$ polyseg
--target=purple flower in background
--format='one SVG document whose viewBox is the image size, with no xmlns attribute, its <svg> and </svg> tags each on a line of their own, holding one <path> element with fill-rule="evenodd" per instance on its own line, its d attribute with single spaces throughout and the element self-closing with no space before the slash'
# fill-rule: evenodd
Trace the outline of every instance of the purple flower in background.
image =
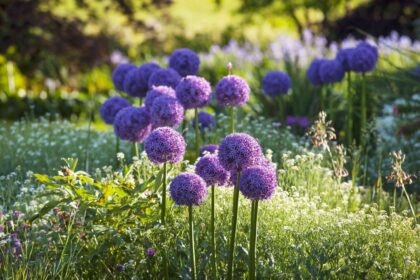
<svg viewBox="0 0 420 280">
<path fill-rule="evenodd" d="M 205 181 L 199 176 L 195 174 L 191 173 L 182 173 L 175 177 L 172 182 L 170 186 L 170 193 L 172 198 L 177 205 L 185 205 L 189 206 L 196 205 L 200 205 L 206 199 L 207 195 L 207 187 Z"/>
<path fill-rule="evenodd" d="M 277 178 L 276 174 L 272 169 L 261 166 L 253 166 L 243 171 L 239 179 L 239 188 L 243 195 L 247 198 L 253 200 L 262 200 L 269 199 L 275 193 L 277 185 Z"/>
<path fill-rule="evenodd" d="M 340 62 L 336 60 L 324 60 L 319 67 L 319 77 L 323 85 L 324 84 L 331 84 L 342 81 L 344 77 L 345 71 L 344 73 L 344 68 Z"/>
<path fill-rule="evenodd" d="M 377 63 L 379 56 L 378 50 L 377 47 L 370 44 L 365 41 L 363 41 L 359 43 L 356 48 L 364 48 L 368 51 L 373 55 L 375 60 L 375 64 Z"/>
<path fill-rule="evenodd" d="M 175 97 L 176 95 L 175 91 L 173 88 L 166 86 L 153 86 L 147 93 L 144 102 L 144 104 L 146 108 L 149 112 L 155 99 L 161 96 L 170 96 Z"/>
<path fill-rule="evenodd" d="M 195 169 L 195 173 L 199 175 L 205 181 L 208 186 L 222 186 L 226 185 L 229 179 L 229 172 L 223 168 L 219 161 L 218 157 L 215 155 L 208 155 L 201 158 L 197 163 Z"/>
<path fill-rule="evenodd" d="M 152 248 L 148 248 L 147 250 L 147 254 L 150 258 L 151 257 L 155 256 L 156 252 L 156 250 Z"/>
<path fill-rule="evenodd" d="M 160 96 L 154 100 L 153 104 L 150 110 L 151 121 L 154 127 L 158 127 L 167 126 L 175 128 L 180 125 L 184 117 L 184 109 L 182 105 L 175 97 L 167 96 Z"/>
<path fill-rule="evenodd" d="M 188 75 L 194 75 L 198 73 L 200 64 L 200 60 L 197 54 L 193 51 L 189 49 L 185 48 L 181 48 L 174 51 L 171 55 L 169 59 L 169 67 L 177 71 L 180 75 L 184 77 Z"/>
<path fill-rule="evenodd" d="M 13 211 L 13 216 L 15 219 L 19 219 L 20 215 L 21 215 L 20 211 L 16 210 Z"/>
<path fill-rule="evenodd" d="M 123 140 L 127 140 L 133 142 L 143 142 L 144 140 L 149 134 L 151 130 L 151 126 L 150 117 L 144 107 L 126 107 L 118 112 L 115 118 L 114 123 L 114 132 L 119 138 Z"/>
<path fill-rule="evenodd" d="M 161 67 L 155 63 L 144 63 L 139 67 L 129 71 L 126 76 L 123 83 L 124 91 L 129 95 L 135 97 L 144 97 L 148 90 L 148 82 L 151 75 Z"/>
<path fill-rule="evenodd" d="M 125 271 L 124 270 L 124 265 L 120 264 L 117 264 L 116 269 L 116 271 L 121 272 Z"/>
<path fill-rule="evenodd" d="M 166 86 L 174 88 L 177 86 L 181 79 L 181 76 L 174 70 L 170 68 L 166 69 L 159 69 L 152 73 L 149 79 L 148 84 L 149 88 L 151 88 L 154 86 Z"/>
<path fill-rule="evenodd" d="M 296 117 L 289 115 L 286 118 L 286 125 L 291 126 L 292 126 L 296 125 L 297 121 Z"/>
<path fill-rule="evenodd" d="M 371 47 L 365 46 L 369 44 L 365 43 L 363 44 L 359 44 L 350 54 L 348 58 L 348 64 L 351 71 L 364 73 L 373 70 L 377 63 L 378 57 L 377 51 L 375 47 L 368 45 Z"/>
<path fill-rule="evenodd" d="M 206 112 L 199 112 L 198 115 L 198 123 L 200 130 L 215 128 L 216 123 L 215 119 L 213 115 Z M 195 119 L 193 119 L 192 122 L 192 126 L 195 127 Z"/>
<path fill-rule="evenodd" d="M 218 103 L 223 106 L 241 106 L 245 105 L 249 98 L 250 94 L 250 89 L 246 81 L 242 78 L 238 76 L 233 75 L 229 75 L 220 80 L 217 84 L 215 92 Z"/>
<path fill-rule="evenodd" d="M 204 156 L 205 152 L 208 152 L 210 154 L 215 154 L 217 150 L 218 152 L 219 145 L 215 144 L 208 144 L 201 147 L 199 152 L 199 156 L 202 157 Z"/>
<path fill-rule="evenodd" d="M 131 106 L 130 102 L 124 98 L 117 96 L 115 96 L 108 99 L 101 105 L 100 110 L 100 114 L 105 123 L 109 124 L 113 124 L 115 118 L 118 112 L 122 109 Z"/>
<path fill-rule="evenodd" d="M 225 169 L 230 171 L 235 170 L 239 170 L 240 171 L 246 168 L 255 164 L 259 159 L 263 157 L 262 151 L 260 146 L 256 139 L 247 134 L 243 133 L 234 133 L 225 137 L 222 141 L 219 147 L 219 152 L 218 156 L 221 164 Z"/>
<path fill-rule="evenodd" d="M 291 81 L 289 75 L 283 72 L 279 71 L 269 71 L 263 78 L 262 83 L 262 87 L 265 94 L 272 97 L 282 95 L 287 93 L 291 86 Z"/>
<path fill-rule="evenodd" d="M 349 56 L 351 56 L 351 52 L 353 51 L 353 48 L 343 48 L 345 49 L 341 49 L 337 54 L 335 59 L 340 62 L 343 67 L 345 71 L 350 71 L 349 65 L 348 62 Z"/>
<path fill-rule="evenodd" d="M 151 161 L 157 164 L 163 163 L 165 162 L 176 163 L 183 159 L 185 153 L 186 147 L 186 143 L 182 135 L 173 129 L 168 127 L 160 127 L 150 133 L 150 134 L 145 141 L 144 148 L 148 156 Z"/>
<path fill-rule="evenodd" d="M 122 63 L 124 64 L 118 64 L 115 68 L 112 73 L 112 80 L 115 87 L 118 91 L 124 91 L 124 80 L 126 76 L 127 73 L 131 70 L 136 69 L 136 66 L 132 64 L 126 63 Z"/>
<path fill-rule="evenodd" d="M 15 257 L 16 256 L 20 256 L 22 253 L 22 246 L 20 240 L 18 238 L 17 233 L 13 233 L 10 235 L 13 243 L 12 247 L 14 250 Z"/>
<path fill-rule="evenodd" d="M 311 84 L 315 86 L 322 85 L 322 82 L 319 75 L 319 69 L 321 65 L 325 60 L 323 59 L 314 59 L 307 70 L 306 75 Z"/>
<path fill-rule="evenodd" d="M 310 120 L 306 117 L 301 117 L 299 118 L 298 119 L 297 124 L 301 127 L 306 129 L 307 128 L 310 126 Z"/>
<path fill-rule="evenodd" d="M 212 90 L 209 82 L 205 79 L 201 77 L 195 76 L 187 76 L 181 80 L 176 88 L 176 95 L 178 99 L 183 105 L 186 109 L 199 108 L 206 106 L 210 102 Z"/>
</svg>

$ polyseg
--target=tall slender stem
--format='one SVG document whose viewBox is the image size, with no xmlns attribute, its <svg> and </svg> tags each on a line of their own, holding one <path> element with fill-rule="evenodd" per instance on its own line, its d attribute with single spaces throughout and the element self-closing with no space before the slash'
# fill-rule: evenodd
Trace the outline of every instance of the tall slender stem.
<svg viewBox="0 0 420 280">
<path fill-rule="evenodd" d="M 325 111 L 325 87 L 323 86 L 321 86 L 320 91 L 321 91 L 320 94 L 320 107 L 321 111 Z"/>
<path fill-rule="evenodd" d="M 163 168 L 163 172 L 162 189 L 162 194 L 161 213 L 161 222 L 164 226 L 165 225 L 166 209 L 166 198 L 167 172 L 167 162 L 164 162 Z"/>
<path fill-rule="evenodd" d="M 353 139 L 352 133 L 353 129 L 353 103 L 352 96 L 351 77 L 351 73 L 349 70 L 347 73 L 347 86 L 348 102 L 347 107 L 348 105 L 348 111 L 347 136 L 347 140 L 349 147 L 352 143 Z"/>
<path fill-rule="evenodd" d="M 236 234 L 237 220 L 238 205 L 239 199 L 239 184 L 240 172 L 238 172 L 237 175 L 236 179 L 236 183 L 234 189 L 233 206 L 232 217 L 231 232 L 229 249 L 228 262 L 228 272 L 227 279 L 229 280 L 233 279 L 233 262 L 235 243 Z"/>
<path fill-rule="evenodd" d="M 188 208 L 189 216 L 189 227 L 190 247 L 190 252 L 192 271 L 192 279 L 195 280 L 196 278 L 196 265 L 195 254 L 194 239 L 194 235 L 193 216 L 193 210 L 191 204 Z"/>
<path fill-rule="evenodd" d="M 116 149 L 115 154 L 116 156 L 119 152 L 120 148 L 120 140 L 118 136 L 116 135 L 115 134 L 116 144 Z M 119 158 L 115 157 L 116 162 L 116 166 L 118 166 L 118 159 Z"/>
<path fill-rule="evenodd" d="M 393 199 L 394 213 L 396 210 L 396 186 L 394 186 L 393 195 Z"/>
<path fill-rule="evenodd" d="M 216 256 L 215 227 L 215 187 L 211 185 L 211 257 L 212 275 L 212 279 L 216 279 Z"/>
<path fill-rule="evenodd" d="M 329 116 L 331 120 L 334 120 L 334 105 L 333 94 L 332 85 L 328 84 L 326 89 L 327 93 L 327 97 L 329 102 L 329 107 L 328 112 L 329 110 Z"/>
<path fill-rule="evenodd" d="M 196 108 L 194 109 L 195 113 L 195 146 L 196 154 L 197 158 L 199 156 L 200 144 L 200 135 L 198 119 L 198 108 Z"/>
<path fill-rule="evenodd" d="M 251 218 L 251 228 L 250 249 L 250 265 L 249 263 L 250 272 L 249 279 L 251 280 L 255 280 L 256 278 L 256 249 L 257 231 L 258 209 L 258 200 L 254 200 L 256 201 L 252 201 Z"/>
<path fill-rule="evenodd" d="M 362 86 L 361 95 L 362 93 L 361 100 L 361 124 L 360 139 L 362 139 L 362 135 L 365 130 L 366 126 L 367 118 L 366 97 L 366 84 L 365 73 L 362 73 Z"/>
<path fill-rule="evenodd" d="M 232 105 L 230 108 L 230 133 L 234 133 L 235 131 L 234 121 L 235 115 L 234 108 Z"/>
<path fill-rule="evenodd" d="M 405 193 L 406 197 L 408 202 L 413 216 L 415 220 L 415 223 L 417 219 L 416 218 L 416 214 L 411 202 L 411 200 L 406 190 L 404 185 L 402 185 L 403 192 Z"/>
<path fill-rule="evenodd" d="M 139 154 L 137 142 L 133 142 L 133 157 L 137 157 L 138 160 L 139 158 Z"/>
</svg>

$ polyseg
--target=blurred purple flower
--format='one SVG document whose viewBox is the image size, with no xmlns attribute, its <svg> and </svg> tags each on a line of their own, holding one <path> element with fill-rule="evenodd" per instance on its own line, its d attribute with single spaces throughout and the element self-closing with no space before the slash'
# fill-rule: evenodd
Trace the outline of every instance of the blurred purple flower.
<svg viewBox="0 0 420 280">
<path fill-rule="evenodd" d="M 152 248 L 148 248 L 147 250 L 147 254 L 150 258 L 151 257 L 155 256 L 156 252 L 156 250 Z"/>
</svg>

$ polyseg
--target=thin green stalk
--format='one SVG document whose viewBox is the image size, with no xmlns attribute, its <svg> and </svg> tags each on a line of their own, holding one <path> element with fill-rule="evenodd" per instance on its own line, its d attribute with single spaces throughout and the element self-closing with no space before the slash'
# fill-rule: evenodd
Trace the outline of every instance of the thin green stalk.
<svg viewBox="0 0 420 280">
<path fill-rule="evenodd" d="M 404 185 L 402 185 L 403 192 L 405 193 L 406 197 L 408 202 L 413 216 L 415 220 L 416 223 L 416 214 L 411 202 L 411 200 L 408 194 Z"/>
<path fill-rule="evenodd" d="M 215 227 L 215 187 L 211 185 L 211 257 L 212 275 L 212 279 L 217 279 L 216 276 L 217 275 L 216 268 L 216 256 Z"/>
<path fill-rule="evenodd" d="M 198 108 L 196 108 L 194 109 L 195 113 L 195 146 L 196 154 L 197 158 L 199 156 L 200 144 L 200 135 L 198 119 Z"/>
<path fill-rule="evenodd" d="M 86 172 L 89 172 L 89 155 L 90 147 L 89 149 L 90 144 L 91 132 L 91 127 L 93 116 L 93 109 L 89 109 L 91 110 L 89 117 L 88 128 L 86 144 L 85 149 L 85 157 L 86 161 L 85 162 L 85 166 Z"/>
<path fill-rule="evenodd" d="M 366 127 L 367 117 L 366 98 L 366 82 L 365 73 L 362 73 L 362 86 L 361 95 L 362 93 L 361 100 L 361 126 L 360 137 L 362 137 L 362 134 Z"/>
<path fill-rule="evenodd" d="M 250 262 L 249 266 L 250 268 L 250 272 L 249 279 L 251 280 L 255 280 L 256 278 L 256 250 L 257 230 L 258 210 L 258 200 L 254 200 L 256 201 L 252 201 L 251 218 L 251 228 L 250 249 L 250 259 L 249 257 Z"/>
<path fill-rule="evenodd" d="M 327 97 L 329 101 L 329 110 L 328 108 L 330 119 L 333 120 L 334 120 L 334 105 L 332 85 L 327 85 L 327 89 L 326 87 L 327 93 Z"/>
<path fill-rule="evenodd" d="M 348 124 L 347 131 L 347 139 L 348 145 L 349 147 L 352 143 L 353 139 L 352 133 L 353 127 L 353 102 L 352 97 L 351 78 L 351 73 L 349 70 L 347 73 L 347 86 L 348 100 L 347 104 L 348 108 L 348 117 L 347 115 L 348 121 L 347 126 Z"/>
<path fill-rule="evenodd" d="M 396 211 L 396 195 L 397 197 L 396 192 L 396 186 L 394 186 L 393 195 L 393 201 L 394 211 Z"/>
<path fill-rule="evenodd" d="M 321 111 L 325 111 L 325 87 L 321 86 L 320 91 L 321 91 L 320 94 L 320 107 Z"/>
<path fill-rule="evenodd" d="M 283 124 L 285 119 L 285 108 L 284 103 L 281 95 L 279 98 L 278 96 L 279 110 L 279 120 L 281 124 Z"/>
<path fill-rule="evenodd" d="M 194 235 L 193 216 L 193 210 L 191 204 L 188 208 L 189 216 L 189 227 L 190 247 L 190 252 L 192 271 L 192 279 L 195 280 L 196 278 L 196 265 L 195 254 L 194 239 Z"/>
<path fill-rule="evenodd" d="M 181 127 L 182 130 L 181 133 L 182 134 L 184 135 L 184 132 L 186 128 L 186 123 L 187 125 L 186 120 L 186 116 L 187 110 L 184 111 L 184 116 Z"/>
<path fill-rule="evenodd" d="M 168 163 L 164 162 L 163 169 L 162 194 L 161 213 L 161 222 L 164 226 L 165 225 L 166 207 L 166 196 L 167 178 L 167 164 Z"/>
<path fill-rule="evenodd" d="M 230 108 L 230 133 L 234 133 L 235 132 L 234 119 L 235 115 L 234 108 L 232 105 Z"/>
<path fill-rule="evenodd" d="M 116 149 L 115 154 L 116 156 L 119 152 L 120 148 L 120 141 L 119 137 L 115 135 L 116 143 L 115 149 Z M 115 157 L 116 162 L 116 166 L 118 166 L 118 159 L 119 158 Z"/>
<path fill-rule="evenodd" d="M 232 280 L 233 278 L 233 262 L 235 243 L 236 234 L 237 220 L 238 205 L 239 199 L 239 182 L 240 172 L 238 172 L 237 175 L 236 179 L 236 183 L 234 189 L 233 206 L 232 217 L 231 232 L 229 249 L 228 262 L 228 273 L 227 278 L 228 280 Z"/>
<path fill-rule="evenodd" d="M 139 160 L 139 155 L 137 142 L 133 142 L 133 157 L 137 157 Z"/>
</svg>

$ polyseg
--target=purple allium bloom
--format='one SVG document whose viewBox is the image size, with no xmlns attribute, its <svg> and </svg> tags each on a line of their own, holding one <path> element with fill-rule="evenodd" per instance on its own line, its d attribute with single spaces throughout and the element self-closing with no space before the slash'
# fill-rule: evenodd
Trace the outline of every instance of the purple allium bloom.
<svg viewBox="0 0 420 280">
<path fill-rule="evenodd" d="M 124 270 L 124 265 L 120 264 L 117 264 L 116 269 L 117 272 L 123 272 Z"/>
<path fill-rule="evenodd" d="M 116 89 L 120 91 L 124 91 L 124 81 L 127 73 L 131 70 L 136 69 L 136 68 L 137 67 L 132 64 L 126 63 L 122 63 L 124 64 L 118 64 L 115 68 L 112 73 L 112 80 L 114 85 Z"/>
<path fill-rule="evenodd" d="M 262 83 L 262 87 L 265 94 L 272 97 L 286 94 L 289 89 L 290 89 L 291 85 L 291 80 L 288 74 L 285 73 L 280 71 L 269 71 L 263 78 Z"/>
<path fill-rule="evenodd" d="M 263 157 L 263 154 L 260 146 L 256 139 L 247 134 L 243 133 L 234 133 L 225 137 L 222 141 L 219 147 L 219 152 L 218 154 L 219 160 L 223 167 L 227 170 L 232 171 L 242 170 L 257 163 L 259 159 Z"/>
<path fill-rule="evenodd" d="M 206 112 L 199 112 L 198 115 L 198 123 L 200 130 L 215 128 L 216 123 L 215 119 L 213 115 Z M 195 117 L 192 121 L 192 126 L 195 127 Z"/>
<path fill-rule="evenodd" d="M 375 64 L 377 63 L 379 56 L 378 50 L 377 47 L 370 44 L 364 41 L 363 41 L 359 43 L 356 48 L 364 48 L 370 52 L 371 52 L 375 59 Z"/>
<path fill-rule="evenodd" d="M 264 157 L 262 157 L 258 159 L 252 166 L 248 167 L 249 168 L 257 166 L 260 166 L 268 170 L 271 170 L 275 175 L 277 172 L 276 167 L 274 163 Z M 237 175 L 237 171 L 233 170 L 230 173 L 230 181 L 234 186 L 236 183 Z"/>
<path fill-rule="evenodd" d="M 297 122 L 297 118 L 293 116 L 289 115 L 286 118 L 286 125 L 291 126 L 295 126 Z"/>
<path fill-rule="evenodd" d="M 341 49 L 337 54 L 335 59 L 341 63 L 345 71 L 350 71 L 349 65 L 348 62 L 349 56 L 351 56 L 351 52 L 353 51 L 353 48 L 343 48 L 345 49 Z"/>
<path fill-rule="evenodd" d="M 189 206 L 196 205 L 200 205 L 206 199 L 207 195 L 207 187 L 205 181 L 199 176 L 195 174 L 191 173 L 181 173 L 172 180 L 170 187 L 170 193 L 172 198 L 177 205 L 185 205 Z"/>
<path fill-rule="evenodd" d="M 194 75 L 198 72 L 200 64 L 200 60 L 197 54 L 193 51 L 189 49 L 185 48 L 181 48 L 174 51 L 171 55 L 169 59 L 169 67 L 177 71 L 180 75 L 184 77 L 188 75 Z"/>
<path fill-rule="evenodd" d="M 241 106 L 245 105 L 249 98 L 250 94 L 250 89 L 246 81 L 242 78 L 235 75 L 229 75 L 220 80 L 217 84 L 215 92 L 218 103 L 223 106 Z"/>
<path fill-rule="evenodd" d="M 126 107 L 118 112 L 115 118 L 114 125 L 114 132 L 119 138 L 123 140 L 127 140 L 133 142 L 143 142 L 145 138 L 150 134 L 151 128 L 150 116 L 144 107 Z"/>
<path fill-rule="evenodd" d="M 113 124 L 115 118 L 118 112 L 122 109 L 131 106 L 130 102 L 124 98 L 117 96 L 113 96 L 115 97 L 111 97 L 104 102 L 100 108 L 100 114 L 105 123 L 109 124 Z"/>
<path fill-rule="evenodd" d="M 197 163 L 195 168 L 195 172 L 205 181 L 208 186 L 222 186 L 226 185 L 229 179 L 230 175 L 228 171 L 223 168 L 219 161 L 218 157 L 215 155 L 208 155 L 201 158 Z"/>
<path fill-rule="evenodd" d="M 199 156 L 202 157 L 206 154 L 203 154 L 206 152 L 210 154 L 215 154 L 217 150 L 218 152 L 219 145 L 215 144 L 208 144 L 201 147 L 199 152 Z"/>
<path fill-rule="evenodd" d="M 169 96 L 176 97 L 176 94 L 174 89 L 170 87 L 166 86 L 153 86 L 147 93 L 144 101 L 144 105 L 149 112 L 155 99 L 161 96 Z"/>
<path fill-rule="evenodd" d="M 310 120 L 306 117 L 300 117 L 299 119 L 298 117 L 297 123 L 300 127 L 305 128 L 309 127 L 310 125 Z"/>
<path fill-rule="evenodd" d="M 151 257 L 155 256 L 156 252 L 156 250 L 152 248 L 148 248 L 147 250 L 147 254 L 150 258 Z"/>
<path fill-rule="evenodd" d="M 187 76 L 180 81 L 176 88 L 176 95 L 178 99 L 183 105 L 186 109 L 199 108 L 206 106 L 210 102 L 212 90 L 209 82 L 205 79 L 201 77 L 195 76 Z"/>
<path fill-rule="evenodd" d="M 315 86 L 322 85 L 322 82 L 319 75 L 319 69 L 321 65 L 325 60 L 323 59 L 314 59 L 307 70 L 306 75 L 311 84 Z"/>
<path fill-rule="evenodd" d="M 363 72 L 361 73 L 372 71 L 376 65 L 378 59 L 377 52 L 376 53 L 373 49 L 377 49 L 372 46 L 367 48 L 366 44 L 360 45 L 360 44 L 355 48 L 353 49 L 348 58 L 348 62 L 350 70 L 356 72 Z"/>
<path fill-rule="evenodd" d="M 336 60 L 324 60 L 324 61 L 319 67 L 319 77 L 323 85 L 324 84 L 331 84 L 342 81 L 343 78 L 345 73 L 344 68 L 340 62 Z"/>
<path fill-rule="evenodd" d="M 240 176 L 239 181 L 239 188 L 243 195 L 247 198 L 253 200 L 262 200 L 269 199 L 275 193 L 277 185 L 277 181 L 276 174 L 272 169 L 261 166 L 253 166 L 243 171 Z"/>
<path fill-rule="evenodd" d="M 124 91 L 129 95 L 135 97 L 144 97 L 148 90 L 148 81 L 151 75 L 161 67 L 155 63 L 144 63 L 139 67 L 129 71 L 126 76 L 124 80 L 123 87 L 124 85 Z"/>
<path fill-rule="evenodd" d="M 184 109 L 181 103 L 175 97 L 167 96 L 160 96 L 154 100 L 153 104 L 150 110 L 150 115 L 152 124 L 154 128 L 165 126 L 171 127 L 175 128 L 179 126 L 183 120 L 184 116 Z"/>
<path fill-rule="evenodd" d="M 181 76 L 174 70 L 170 68 L 166 69 L 160 69 L 155 71 L 150 77 L 148 83 L 149 89 L 153 87 L 154 86 L 166 86 L 174 88 L 177 86 L 181 79 Z"/>
<path fill-rule="evenodd" d="M 157 164 L 163 163 L 165 162 L 176 163 L 183 159 L 185 153 L 186 147 L 186 143 L 182 135 L 173 129 L 168 127 L 162 127 L 157 129 L 150 133 L 149 137 L 145 141 L 144 148 L 148 156 L 151 161 Z"/>
</svg>

